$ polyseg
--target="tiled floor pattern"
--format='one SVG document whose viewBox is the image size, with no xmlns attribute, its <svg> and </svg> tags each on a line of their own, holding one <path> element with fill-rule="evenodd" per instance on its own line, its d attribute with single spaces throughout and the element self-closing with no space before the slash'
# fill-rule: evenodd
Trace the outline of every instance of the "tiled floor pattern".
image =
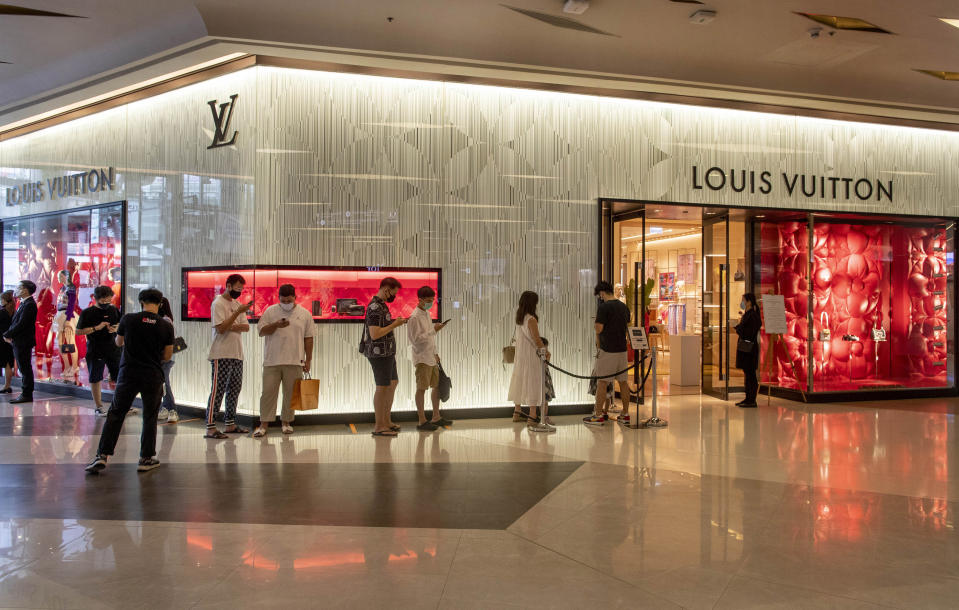
<svg viewBox="0 0 959 610">
<path fill-rule="evenodd" d="M 955 527 L 959 459 L 955 427 L 957 401 L 805 406 L 775 399 L 756 410 L 741 410 L 710 398 L 687 395 L 663 398 L 660 412 L 671 424 L 660 430 L 626 430 L 613 425 L 587 429 L 576 416 L 557 418 L 558 433 L 541 437 L 505 420 L 457 421 L 451 429 L 425 435 L 406 428 L 396 440 L 369 437 L 367 426 L 298 427 L 292 438 L 271 431 L 265 439 L 204 440 L 198 422 L 160 428 L 161 469 L 140 476 L 134 472 L 139 424 L 133 417 L 107 472 L 90 480 L 76 474 L 92 453 L 100 423 L 92 421 L 87 401 L 61 398 L 24 407 L 0 406 L 0 608 L 619 608 L 954 608 L 959 606 L 959 539 Z M 472 517 L 507 501 L 532 506 L 503 529 L 481 529 L 438 517 L 438 511 L 460 507 Z M 282 523 L 236 523 L 241 515 L 254 513 Z M 317 526 L 330 511 L 356 519 Z M 448 485 L 457 496 L 409 492 Z M 371 526 L 400 513 L 392 528 Z M 310 525 L 289 524 L 292 515 L 309 519 Z M 44 514 L 52 506 L 78 514 Z M 153 506 L 148 520 L 142 520 L 145 505 Z"/>
</svg>

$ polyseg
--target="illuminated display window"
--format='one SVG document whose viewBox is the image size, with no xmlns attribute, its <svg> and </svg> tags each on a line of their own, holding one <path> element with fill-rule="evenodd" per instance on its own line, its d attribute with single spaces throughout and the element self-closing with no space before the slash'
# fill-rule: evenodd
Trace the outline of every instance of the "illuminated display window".
<svg viewBox="0 0 959 610">
<path fill-rule="evenodd" d="M 278 288 L 284 284 L 292 284 L 296 290 L 296 302 L 312 313 L 315 322 L 356 323 L 365 320 L 366 306 L 379 289 L 381 279 L 394 276 L 403 286 L 390 308 L 393 317 L 409 317 L 418 303 L 417 290 L 423 286 L 430 286 L 437 293 L 436 304 L 430 312 L 434 320 L 441 320 L 441 270 L 436 268 L 353 267 L 237 266 L 228 267 L 186 268 L 182 269 L 182 299 L 181 316 L 184 321 L 210 321 L 212 301 L 223 291 L 226 278 L 235 273 L 242 275 L 247 283 L 239 301 L 254 300 L 254 305 L 249 315 L 251 321 L 256 322 L 268 306 L 278 303 Z"/>
</svg>

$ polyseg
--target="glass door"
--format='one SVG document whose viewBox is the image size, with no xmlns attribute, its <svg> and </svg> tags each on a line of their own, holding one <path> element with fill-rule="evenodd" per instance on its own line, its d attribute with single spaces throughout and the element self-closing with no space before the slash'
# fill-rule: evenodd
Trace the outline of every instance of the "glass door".
<svg viewBox="0 0 959 610">
<path fill-rule="evenodd" d="M 645 214 L 642 206 L 637 204 L 629 205 L 620 204 L 618 208 L 614 208 L 609 216 L 609 225 L 607 232 L 611 239 L 608 240 L 607 258 L 609 271 L 608 280 L 613 285 L 616 296 L 628 306 L 630 313 L 630 325 L 638 325 L 647 295 L 645 293 L 645 249 L 646 233 Z M 638 367 L 633 370 L 630 390 L 639 391 L 642 402 L 643 389 L 638 387 L 640 379 Z"/>
<path fill-rule="evenodd" d="M 703 259 L 702 263 L 703 277 L 702 389 L 704 393 L 724 400 L 728 399 L 729 389 L 730 357 L 730 275 L 729 252 L 729 219 L 727 214 L 704 219 L 703 226 Z"/>
</svg>

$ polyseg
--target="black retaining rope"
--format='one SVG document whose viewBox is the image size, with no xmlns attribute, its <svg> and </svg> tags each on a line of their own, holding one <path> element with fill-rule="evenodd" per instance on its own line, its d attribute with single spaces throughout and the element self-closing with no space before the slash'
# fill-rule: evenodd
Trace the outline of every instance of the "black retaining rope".
<svg viewBox="0 0 959 610">
<path fill-rule="evenodd" d="M 618 376 L 631 370 L 642 363 L 644 359 L 635 362 L 627 368 L 621 371 L 612 374 L 600 376 L 588 376 L 578 375 L 565 370 L 555 365 L 548 361 L 546 361 L 547 366 L 571 377 L 579 379 L 590 380 L 594 380 L 607 379 Z M 643 373 L 642 383 L 638 386 L 641 388 L 645 386 L 652 369 L 652 364 L 650 361 L 650 366 L 646 367 L 645 373 Z"/>
</svg>

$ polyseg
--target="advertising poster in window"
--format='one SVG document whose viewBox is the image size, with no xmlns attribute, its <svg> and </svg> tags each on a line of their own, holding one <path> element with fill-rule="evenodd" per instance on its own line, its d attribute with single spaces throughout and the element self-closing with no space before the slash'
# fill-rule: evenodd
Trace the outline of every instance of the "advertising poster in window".
<svg viewBox="0 0 959 610">
<path fill-rule="evenodd" d="M 677 280 L 688 283 L 694 283 L 696 279 L 695 274 L 695 254 L 680 254 L 678 257 L 678 265 Z"/>
<path fill-rule="evenodd" d="M 675 272 L 659 273 L 659 297 L 660 301 L 674 301 L 676 298 L 676 276 Z"/>
</svg>

